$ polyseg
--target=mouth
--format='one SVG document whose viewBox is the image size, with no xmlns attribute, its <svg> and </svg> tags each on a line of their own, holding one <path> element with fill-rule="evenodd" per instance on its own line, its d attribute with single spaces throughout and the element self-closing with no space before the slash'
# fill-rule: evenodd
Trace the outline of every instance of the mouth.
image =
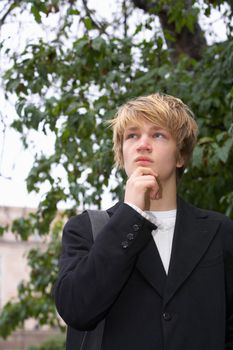
<svg viewBox="0 0 233 350">
<path fill-rule="evenodd" d="M 140 163 L 149 164 L 153 163 L 152 159 L 148 158 L 150 157 L 141 156 L 139 158 L 138 156 L 135 160 L 136 163 Z"/>
</svg>

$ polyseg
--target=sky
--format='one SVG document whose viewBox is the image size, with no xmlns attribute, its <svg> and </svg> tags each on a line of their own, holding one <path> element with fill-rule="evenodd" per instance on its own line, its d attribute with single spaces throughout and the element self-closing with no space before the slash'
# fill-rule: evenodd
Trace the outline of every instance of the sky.
<svg viewBox="0 0 233 350">
<path fill-rule="evenodd" d="M 34 193 L 28 194 L 25 180 L 33 164 L 35 150 L 42 149 L 45 154 L 51 154 L 54 144 L 53 134 L 46 136 L 42 133 L 31 132 L 29 136 L 33 142 L 29 150 L 24 150 L 18 133 L 9 127 L 9 126 L 16 116 L 13 106 L 15 100 L 6 103 L 4 96 L 4 91 L 0 90 L 0 117 L 4 119 L 4 123 L 0 120 L 0 206 L 36 207 L 47 190 L 46 184 L 41 187 L 41 192 L 39 195 Z M 21 18 L 21 22 L 25 24 L 19 28 L 19 24 L 15 22 L 10 22 L 2 27 L 0 33 L 0 40 L 6 40 L 10 48 L 22 48 L 28 35 L 34 36 L 38 35 L 38 28 L 33 21 L 27 18 Z M 217 10 L 212 15 L 210 20 L 214 27 L 216 37 L 220 40 L 226 39 L 225 26 Z M 112 10 L 113 3 L 106 0 L 102 0 L 98 2 L 98 6 L 102 16 L 108 18 Z M 103 195 L 103 209 L 111 205 L 111 198 L 107 192 Z M 7 57 L 0 53 L 0 67 L 5 67 L 8 63 Z M 94 0 L 89 0 L 89 4 L 95 9 L 96 3 Z M 203 27 L 208 26 L 208 22 L 202 22 Z M 208 40 L 211 41 L 213 37 L 209 37 Z M 45 35 L 51 35 L 47 31 Z M 1 1 L 2 5 L 5 2 Z"/>
</svg>

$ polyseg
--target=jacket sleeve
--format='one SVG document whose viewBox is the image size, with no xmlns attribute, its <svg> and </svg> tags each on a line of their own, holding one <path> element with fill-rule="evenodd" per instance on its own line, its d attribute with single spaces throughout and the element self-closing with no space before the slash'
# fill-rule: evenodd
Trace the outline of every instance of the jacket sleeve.
<svg viewBox="0 0 233 350">
<path fill-rule="evenodd" d="M 59 274 L 55 289 L 55 302 L 59 313 L 65 322 L 72 327 L 81 330 L 89 330 L 94 328 L 106 315 L 111 306 L 119 296 L 133 269 L 138 254 L 152 238 L 151 232 L 155 226 L 126 204 L 122 203 L 118 207 L 107 223 L 98 235 L 94 243 L 92 237 L 90 221 L 87 212 L 70 219 L 64 228 L 62 242 L 62 251 L 59 264 Z"/>
<path fill-rule="evenodd" d="M 233 221 L 229 220 L 225 220 L 223 224 L 224 240 L 224 260 L 225 280 L 226 302 L 226 327 L 225 348 L 227 350 L 233 350 Z"/>
</svg>

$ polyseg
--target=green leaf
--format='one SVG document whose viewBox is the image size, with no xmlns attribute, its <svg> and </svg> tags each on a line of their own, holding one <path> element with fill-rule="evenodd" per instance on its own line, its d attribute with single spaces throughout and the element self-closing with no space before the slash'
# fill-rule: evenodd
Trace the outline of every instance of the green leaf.
<svg viewBox="0 0 233 350">
<path fill-rule="evenodd" d="M 89 30 L 93 29 L 92 22 L 90 18 L 88 17 L 87 17 L 83 19 L 84 24 L 87 30 Z"/>
<path fill-rule="evenodd" d="M 8 224 L 7 226 L 0 226 L 0 236 L 3 236 L 5 232 L 9 229 L 9 228 Z"/>
<path fill-rule="evenodd" d="M 211 143 L 215 142 L 213 141 L 215 140 L 211 137 L 204 137 L 200 138 L 198 142 L 200 146 L 201 145 Z"/>
<path fill-rule="evenodd" d="M 39 11 L 37 7 L 33 5 L 31 7 L 31 11 L 34 17 L 36 22 L 39 24 L 41 23 L 41 16 Z"/>
<path fill-rule="evenodd" d="M 160 37 L 158 37 L 157 40 L 157 47 L 160 51 L 162 49 L 163 45 L 163 39 Z"/>
<path fill-rule="evenodd" d="M 92 47 L 94 50 L 99 51 L 104 47 L 105 43 L 105 41 L 100 37 L 95 38 L 92 42 Z"/>
<path fill-rule="evenodd" d="M 222 147 L 218 147 L 216 151 L 216 154 L 219 159 L 224 163 L 226 163 L 230 154 L 230 151 L 233 151 L 233 139 L 228 139 L 224 144 Z"/>
<path fill-rule="evenodd" d="M 77 9 L 72 8 L 68 10 L 68 14 L 71 15 L 80 15 L 80 11 Z"/>
</svg>

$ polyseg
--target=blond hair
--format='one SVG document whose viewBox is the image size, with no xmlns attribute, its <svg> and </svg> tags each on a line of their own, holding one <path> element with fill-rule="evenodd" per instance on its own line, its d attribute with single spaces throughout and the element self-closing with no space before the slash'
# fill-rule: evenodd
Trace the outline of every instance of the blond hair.
<svg viewBox="0 0 233 350">
<path fill-rule="evenodd" d="M 151 122 L 155 125 L 169 131 L 176 141 L 177 147 L 177 159 L 183 159 L 184 163 L 184 167 L 178 170 L 179 175 L 181 176 L 190 159 L 197 140 L 198 128 L 197 124 L 194 119 L 194 114 L 180 99 L 166 94 L 155 93 L 147 96 L 138 97 L 127 102 L 119 108 L 114 118 L 109 122 L 113 130 L 113 147 L 115 163 L 118 168 L 124 168 L 123 154 L 122 150 L 124 131 L 127 125 L 132 122 L 140 124 L 141 119 Z"/>
</svg>

